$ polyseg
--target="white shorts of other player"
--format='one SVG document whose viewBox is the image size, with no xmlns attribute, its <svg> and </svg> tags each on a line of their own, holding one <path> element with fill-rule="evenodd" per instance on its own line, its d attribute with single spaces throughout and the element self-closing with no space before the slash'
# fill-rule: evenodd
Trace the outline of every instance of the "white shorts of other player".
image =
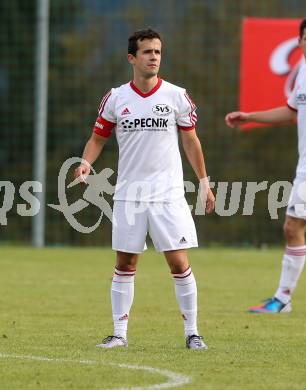
<svg viewBox="0 0 306 390">
<path fill-rule="evenodd" d="M 288 202 L 287 211 L 286 209 L 286 214 L 292 217 L 306 220 L 306 175 L 298 175 L 294 180 L 293 185 L 290 196 Z"/>
<path fill-rule="evenodd" d="M 131 253 L 142 253 L 146 248 L 146 238 L 148 232 L 157 251 L 162 252 L 172 250 L 184 249 L 198 246 L 197 236 L 194 222 L 185 197 L 174 202 L 167 203 L 127 201 L 115 201 L 113 211 L 112 247 L 114 250 Z"/>
</svg>

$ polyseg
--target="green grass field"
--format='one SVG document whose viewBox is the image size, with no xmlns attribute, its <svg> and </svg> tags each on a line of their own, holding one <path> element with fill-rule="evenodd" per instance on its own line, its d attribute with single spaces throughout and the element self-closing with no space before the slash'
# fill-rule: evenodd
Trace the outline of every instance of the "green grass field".
<svg viewBox="0 0 306 390">
<path fill-rule="evenodd" d="M 129 348 L 105 351 L 95 348 L 95 344 L 112 332 L 111 312 L 109 290 L 113 270 L 114 258 L 112 251 L 103 249 L 54 249 L 36 250 L 28 248 L 11 248 L 1 247 L 0 267 L 0 389 L 160 389 L 172 386 L 182 389 L 306 389 L 306 289 L 305 276 L 302 276 L 295 298 L 292 313 L 273 316 L 251 315 L 245 311 L 251 305 L 256 304 L 273 293 L 278 281 L 282 250 L 207 249 L 190 251 L 191 264 L 197 279 L 199 296 L 199 327 L 209 347 L 209 351 L 191 351 L 185 349 L 182 322 L 175 299 L 173 283 L 162 255 L 149 251 L 141 257 L 136 278 L 135 301 L 130 315 L 129 332 Z M 190 378 L 191 383 L 177 387 L 181 380 L 179 375 Z M 172 380 L 168 378 L 160 370 L 167 370 L 177 374 Z M 140 369 L 147 366 L 157 370 Z"/>
</svg>

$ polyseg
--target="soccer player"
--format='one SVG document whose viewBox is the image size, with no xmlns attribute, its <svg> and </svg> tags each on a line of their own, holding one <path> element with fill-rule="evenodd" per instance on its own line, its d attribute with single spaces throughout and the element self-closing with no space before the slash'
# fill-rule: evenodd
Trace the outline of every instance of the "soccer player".
<svg viewBox="0 0 306 390">
<path fill-rule="evenodd" d="M 226 124 L 230 127 L 238 127 L 242 124 L 249 122 L 269 123 L 273 124 L 286 123 L 297 120 L 298 130 L 298 145 L 299 159 L 296 171 L 296 175 L 288 204 L 284 226 L 284 233 L 286 241 L 286 246 L 282 261 L 282 269 L 278 288 L 275 293 L 274 297 L 267 300 L 264 304 L 250 308 L 250 312 L 257 313 L 272 313 L 289 312 L 292 310 L 291 303 L 291 299 L 304 266 L 306 253 L 305 237 L 306 223 L 306 213 L 301 214 L 297 208 L 305 205 L 306 198 L 301 199 L 302 186 L 306 179 L 306 84 L 306 65 L 303 64 L 298 74 L 294 88 L 287 102 L 287 106 L 280 107 L 265 111 L 245 113 L 243 112 L 233 112 L 226 115 L 225 120 Z M 306 58 L 306 18 L 300 23 L 299 34 L 299 44 Z"/>
<path fill-rule="evenodd" d="M 127 58 L 133 69 L 133 81 L 112 89 L 102 99 L 92 134 L 85 147 L 82 158 L 83 162 L 74 172 L 81 182 L 90 172 L 90 165 L 97 159 L 109 137 L 115 132 L 119 148 L 118 176 L 114 197 L 112 247 L 117 253 L 116 264 L 111 287 L 111 298 L 114 328 L 114 335 L 106 337 L 98 347 L 104 348 L 127 347 L 127 329 L 130 309 L 132 305 L 134 293 L 134 280 L 139 254 L 146 249 L 145 239 L 148 231 L 157 251 L 163 252 L 171 271 L 174 281 L 176 296 L 183 317 L 187 349 L 208 349 L 197 329 L 197 288 L 195 278 L 188 261 L 186 248 L 198 247 L 194 223 L 184 195 L 183 173 L 178 141 L 180 135 L 184 151 L 200 183 L 200 193 L 203 206 L 208 214 L 214 209 L 214 196 L 209 187 L 202 149 L 195 128 L 197 118 L 195 105 L 185 90 L 158 77 L 162 50 L 162 43 L 160 35 L 152 29 L 136 31 L 129 39 Z"/>
</svg>

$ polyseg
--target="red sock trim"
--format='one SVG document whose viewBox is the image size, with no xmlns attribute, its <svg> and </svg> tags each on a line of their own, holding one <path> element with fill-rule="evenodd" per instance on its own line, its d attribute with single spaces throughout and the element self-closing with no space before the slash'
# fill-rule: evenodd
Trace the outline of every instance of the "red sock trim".
<svg viewBox="0 0 306 390">
<path fill-rule="evenodd" d="M 187 277 L 190 276 L 190 275 L 192 272 L 190 265 L 183 273 L 177 274 L 172 274 L 173 278 L 182 279 Z"/>
<path fill-rule="evenodd" d="M 126 271 L 122 271 L 118 269 L 115 266 L 115 269 L 114 274 L 118 276 L 134 276 L 136 272 L 136 270 Z"/>
<path fill-rule="evenodd" d="M 305 256 L 306 254 L 306 246 L 295 249 L 293 248 L 295 247 L 286 247 L 285 253 L 288 255 L 295 256 Z"/>
</svg>

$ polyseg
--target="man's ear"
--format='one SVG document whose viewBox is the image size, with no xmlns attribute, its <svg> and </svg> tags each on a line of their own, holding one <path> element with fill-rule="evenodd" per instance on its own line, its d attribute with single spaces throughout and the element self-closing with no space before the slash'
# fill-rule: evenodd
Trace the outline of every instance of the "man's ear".
<svg viewBox="0 0 306 390">
<path fill-rule="evenodd" d="M 134 64 L 134 61 L 135 57 L 131 54 L 130 53 L 127 55 L 127 59 L 130 64 Z"/>
</svg>

